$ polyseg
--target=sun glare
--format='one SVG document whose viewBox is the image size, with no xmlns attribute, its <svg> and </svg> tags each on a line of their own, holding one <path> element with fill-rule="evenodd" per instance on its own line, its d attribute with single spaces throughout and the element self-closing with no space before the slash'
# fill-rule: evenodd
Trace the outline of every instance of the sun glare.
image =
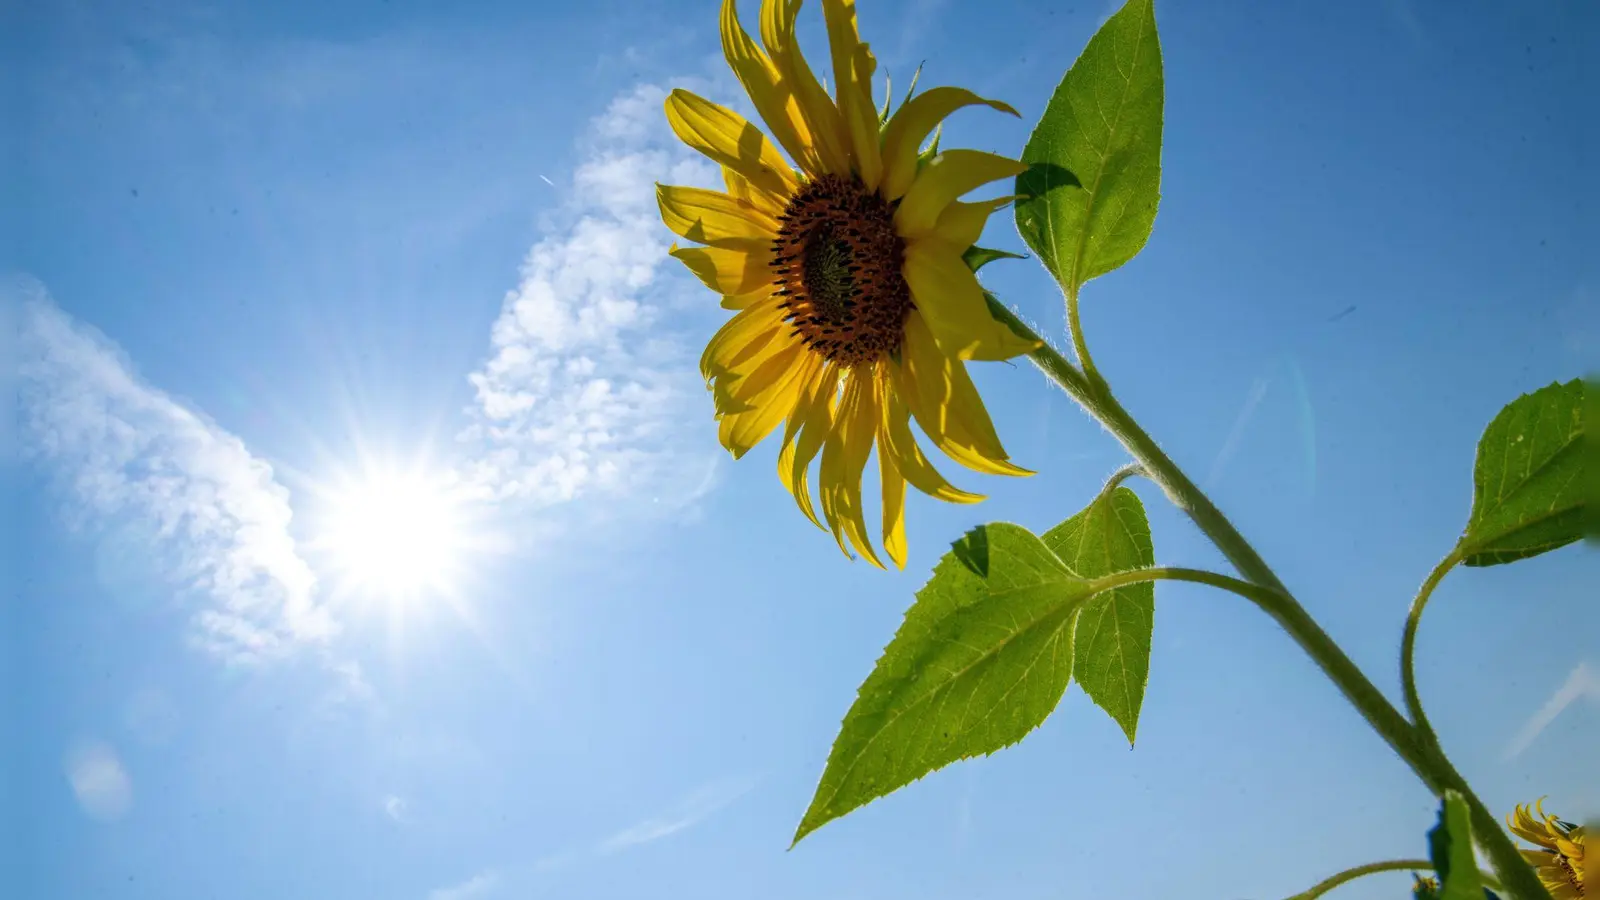
<svg viewBox="0 0 1600 900">
<path fill-rule="evenodd" d="M 376 594 L 389 601 L 435 591 L 449 591 L 466 537 L 458 503 L 442 480 L 418 473 L 373 472 L 330 497 L 325 533 L 319 541 L 351 589 L 363 594 Z"/>
</svg>

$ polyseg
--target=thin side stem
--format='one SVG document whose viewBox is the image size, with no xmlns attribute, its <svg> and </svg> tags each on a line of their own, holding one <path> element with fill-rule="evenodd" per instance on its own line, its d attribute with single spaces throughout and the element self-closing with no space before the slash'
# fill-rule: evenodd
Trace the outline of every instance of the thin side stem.
<svg viewBox="0 0 1600 900">
<path fill-rule="evenodd" d="M 1108 591 L 1131 584 L 1163 580 L 1180 581 L 1203 584 L 1231 592 L 1250 600 L 1270 613 L 1287 596 L 1274 590 L 1229 576 L 1204 570 L 1181 567 L 1149 567 L 1123 571 L 1093 579 L 1088 582 L 1091 595 Z"/>
<path fill-rule="evenodd" d="M 987 297 L 991 313 L 1022 337 L 1040 342 L 1040 347 L 1029 354 L 1031 361 L 1116 437 L 1177 508 L 1183 511 L 1224 555 L 1247 582 L 1270 591 L 1275 600 L 1264 608 L 1315 662 L 1354 707 L 1437 797 L 1450 787 L 1461 793 L 1471 807 L 1474 835 L 1489 856 L 1504 885 L 1518 900 L 1551 900 L 1548 892 L 1519 854 L 1514 843 L 1443 755 L 1433 748 L 1302 607 L 1257 552 L 1203 492 L 1117 402 L 1102 379 L 1086 377 L 993 295 Z M 1074 328 L 1074 341 L 1081 341 L 1080 329 Z"/>
<path fill-rule="evenodd" d="M 1103 494 L 1109 493 L 1128 479 L 1134 477 L 1149 477 L 1141 463 L 1132 462 L 1126 464 L 1114 471 L 1107 481 L 1101 492 Z"/>
<path fill-rule="evenodd" d="M 1401 859 L 1389 861 L 1371 863 L 1351 868 L 1325 879 L 1306 891 L 1292 896 L 1286 900 L 1314 900 L 1342 885 L 1366 875 L 1397 871 L 1435 871 L 1431 861 L 1419 859 Z M 1500 887 L 1499 882 L 1487 873 L 1479 873 L 1487 886 L 1496 889 Z"/>
<path fill-rule="evenodd" d="M 1422 585 L 1412 603 L 1404 629 L 1401 648 L 1401 669 L 1404 698 L 1410 718 L 1423 740 L 1435 749 L 1439 747 L 1436 735 L 1425 714 L 1416 684 L 1414 660 L 1416 639 L 1422 614 L 1435 589 L 1445 576 L 1462 559 L 1459 550 L 1453 550 L 1431 572 Z"/>
<path fill-rule="evenodd" d="M 1069 331 L 1075 353 L 1085 375 L 1091 384 L 1099 386 L 1102 381 L 1094 364 L 1088 348 L 1081 324 L 1079 306 L 1078 289 L 1072 289 L 1066 293 L 1066 303 Z"/>
<path fill-rule="evenodd" d="M 1367 875 L 1396 871 L 1434 871 L 1431 861 L 1419 859 L 1403 859 L 1371 863 L 1351 868 L 1330 877 L 1318 883 L 1306 891 L 1292 896 L 1286 900 L 1313 900 L 1344 884 Z"/>
</svg>

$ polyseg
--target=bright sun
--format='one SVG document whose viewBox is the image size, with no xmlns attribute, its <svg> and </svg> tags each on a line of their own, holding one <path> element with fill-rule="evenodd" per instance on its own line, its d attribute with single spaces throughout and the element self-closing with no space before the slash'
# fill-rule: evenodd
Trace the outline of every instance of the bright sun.
<svg viewBox="0 0 1600 900">
<path fill-rule="evenodd" d="M 442 479 L 422 473 L 374 471 L 330 495 L 325 528 L 319 542 L 350 587 L 361 594 L 375 594 L 387 601 L 428 593 L 450 591 L 466 537 L 458 503 Z"/>
</svg>

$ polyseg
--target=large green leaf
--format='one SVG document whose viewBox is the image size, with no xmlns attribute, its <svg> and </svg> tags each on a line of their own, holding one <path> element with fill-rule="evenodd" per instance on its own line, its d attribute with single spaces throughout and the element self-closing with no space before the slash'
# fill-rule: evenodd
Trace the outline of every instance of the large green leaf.
<svg viewBox="0 0 1600 900">
<path fill-rule="evenodd" d="M 1084 602 L 1086 587 L 1039 538 L 1017 524 L 997 523 L 975 528 L 952 546 L 923 588 L 844 719 L 814 797 L 797 830 L 795 842 L 822 825 L 956 760 L 992 753 L 1020 740 L 1050 715 L 1068 686 L 1073 666 L 1073 618 Z"/>
<path fill-rule="evenodd" d="M 1032 167 L 1017 178 L 1015 216 L 1019 233 L 1066 290 L 1074 294 L 1083 283 L 1123 265 L 1141 250 L 1150 235 L 1159 200 L 1163 94 L 1162 64 L 1152 0 L 1129 0 L 1096 34 L 1061 81 L 1023 151 L 1022 160 Z"/>
<path fill-rule="evenodd" d="M 1583 383 L 1576 380 L 1562 384 L 1553 384 L 1518 399 L 1504 408 L 1490 423 L 1479 443 L 1474 474 L 1474 506 L 1459 545 L 1466 565 L 1483 566 L 1506 563 L 1540 554 L 1582 539 L 1585 524 L 1584 499 Z"/>
<path fill-rule="evenodd" d="M 1086 602 L 1078 617 L 1074 646 L 1074 677 L 1087 694 L 1121 726 L 1130 743 L 1134 742 L 1140 708 L 1148 678 L 1154 610 L 1154 582 L 1141 582 L 1098 594 Z M 1119 486 L 1098 496 L 1089 506 L 1041 536 L 1044 542 L 1078 577 L 1089 579 L 1153 565 L 1153 550 L 1147 517 L 1137 494 L 1125 487 Z"/>
<path fill-rule="evenodd" d="M 1475 858 L 1468 805 L 1460 794 L 1448 789 L 1442 799 L 1438 823 L 1429 833 L 1430 854 L 1440 885 L 1437 895 L 1438 900 L 1485 900 L 1484 888 Z"/>
</svg>

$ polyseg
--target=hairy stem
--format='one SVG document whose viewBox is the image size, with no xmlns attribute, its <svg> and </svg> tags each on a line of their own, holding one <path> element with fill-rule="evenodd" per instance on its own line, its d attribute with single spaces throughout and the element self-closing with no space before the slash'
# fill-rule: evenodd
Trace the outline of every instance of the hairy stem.
<svg viewBox="0 0 1600 900">
<path fill-rule="evenodd" d="M 1431 861 L 1419 859 L 1402 859 L 1397 860 L 1371 863 L 1351 868 L 1336 874 L 1318 883 L 1306 891 L 1292 896 L 1287 900 L 1313 900 L 1346 883 L 1367 875 L 1396 871 L 1434 871 Z"/>
<path fill-rule="evenodd" d="M 1414 663 L 1416 638 L 1422 614 L 1434 590 L 1447 573 L 1462 560 L 1459 551 L 1454 549 L 1429 574 L 1413 600 L 1404 629 L 1401 648 L 1401 671 L 1405 703 L 1412 722 L 1423 739 L 1432 747 L 1438 748 L 1437 737 L 1425 714 L 1416 684 Z"/>
<path fill-rule="evenodd" d="M 1028 354 L 1037 367 L 1107 429 L 1143 467 L 1145 475 L 1213 542 L 1246 581 L 1271 593 L 1270 605 L 1252 596 L 1306 652 L 1366 720 L 1437 797 L 1448 787 L 1458 790 L 1471 807 L 1474 834 L 1509 891 L 1520 900 L 1551 900 L 1548 893 L 1518 852 L 1514 843 L 1453 767 L 1392 704 L 1297 601 L 1262 558 L 1199 487 L 1175 463 L 1116 400 L 1103 380 L 1083 374 L 994 296 L 986 295 L 991 312 L 1021 337 L 1041 342 L 1040 348 Z M 1074 315 L 1073 340 L 1081 344 L 1082 336 Z M 1069 296 L 1069 314 L 1076 305 Z"/>
<path fill-rule="evenodd" d="M 1091 357 L 1081 325 L 1078 290 L 1074 289 L 1066 292 L 1066 305 L 1069 331 L 1074 350 L 1082 370 L 1089 383 L 1098 388 L 1101 384 L 1101 379 Z"/>
<path fill-rule="evenodd" d="M 1131 584 L 1162 580 L 1182 581 L 1203 584 L 1232 592 L 1252 601 L 1271 614 L 1276 606 L 1287 596 L 1275 590 L 1225 575 L 1204 570 L 1180 567 L 1149 567 L 1118 572 L 1090 580 L 1088 584 L 1090 596 Z"/>
<path fill-rule="evenodd" d="M 1134 477 L 1148 477 L 1143 465 L 1137 462 L 1132 462 L 1124 465 L 1113 472 L 1102 489 L 1102 494 L 1109 493 L 1128 479 Z"/>
<path fill-rule="evenodd" d="M 1376 862 L 1350 868 L 1321 881 L 1306 891 L 1292 896 L 1286 900 L 1313 900 L 1344 884 L 1366 875 L 1397 871 L 1434 871 L 1433 865 L 1430 860 L 1414 859 L 1400 859 L 1390 861 Z M 1500 883 L 1486 873 L 1481 875 L 1486 884 L 1492 888 L 1498 888 Z"/>
</svg>

